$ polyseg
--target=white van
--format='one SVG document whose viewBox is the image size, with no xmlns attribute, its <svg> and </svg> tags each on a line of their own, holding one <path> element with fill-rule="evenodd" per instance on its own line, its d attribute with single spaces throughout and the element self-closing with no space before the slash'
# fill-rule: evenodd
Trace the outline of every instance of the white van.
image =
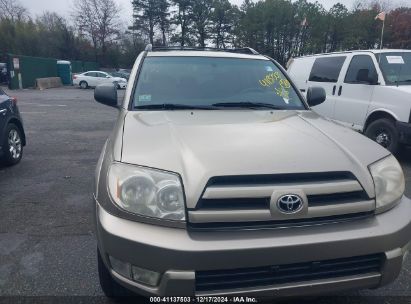
<svg viewBox="0 0 411 304">
<path fill-rule="evenodd" d="M 310 86 L 321 86 L 326 90 L 327 99 L 324 103 L 313 108 L 316 112 L 337 122 L 362 132 L 366 135 L 393 152 L 397 151 L 401 144 L 411 144 L 411 50 L 367 50 L 324 54 L 301 57 L 290 60 L 288 67 L 288 72 L 301 91 L 305 93 Z"/>
</svg>

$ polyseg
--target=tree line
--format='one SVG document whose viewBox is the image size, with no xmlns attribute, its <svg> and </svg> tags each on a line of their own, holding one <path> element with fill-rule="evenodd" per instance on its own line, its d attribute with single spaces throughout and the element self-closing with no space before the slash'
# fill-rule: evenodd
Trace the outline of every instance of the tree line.
<svg viewBox="0 0 411 304">
<path fill-rule="evenodd" d="M 134 14 L 125 20 L 120 8 L 114 0 L 74 0 L 74 7 L 69 17 L 64 17 L 52 12 L 46 12 L 35 18 L 16 0 L 0 0 L 0 53 L 13 53 L 25 55 L 49 57 L 70 60 L 95 60 L 105 67 L 130 67 L 138 54 L 147 43 L 164 46 L 169 45 L 178 46 L 227 48 L 248 46 L 274 58 L 284 65 L 292 57 L 308 54 L 358 49 L 367 49 L 379 47 L 382 22 L 374 19 L 380 11 L 387 11 L 384 47 L 411 49 L 411 7 L 393 7 L 389 0 L 358 0 L 352 8 L 348 8 L 339 2 L 327 10 L 318 2 L 311 3 L 306 0 L 262 0 L 256 1 L 244 0 L 241 6 L 232 5 L 228 0 L 131 0 Z"/>
</svg>

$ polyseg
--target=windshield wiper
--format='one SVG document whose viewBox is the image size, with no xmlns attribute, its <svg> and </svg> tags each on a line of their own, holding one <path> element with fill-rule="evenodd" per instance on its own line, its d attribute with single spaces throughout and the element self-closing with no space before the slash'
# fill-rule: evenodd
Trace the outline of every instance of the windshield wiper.
<svg viewBox="0 0 411 304">
<path fill-rule="evenodd" d="M 215 107 L 211 106 L 192 105 L 180 104 L 172 104 L 167 103 L 163 104 L 159 104 L 143 105 L 135 106 L 134 109 L 151 110 L 217 110 Z"/>
<path fill-rule="evenodd" d="M 285 108 L 274 105 L 273 104 L 256 102 L 227 102 L 223 103 L 216 103 L 211 106 L 218 107 L 237 108 L 245 108 L 252 109 L 263 108 L 279 110 L 285 110 Z"/>
</svg>

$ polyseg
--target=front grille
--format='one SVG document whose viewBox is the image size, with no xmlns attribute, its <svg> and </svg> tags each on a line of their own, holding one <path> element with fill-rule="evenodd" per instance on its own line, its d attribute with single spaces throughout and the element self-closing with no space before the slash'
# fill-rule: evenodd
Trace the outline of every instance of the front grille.
<svg viewBox="0 0 411 304">
<path fill-rule="evenodd" d="M 299 283 L 316 280 L 338 278 L 340 277 L 362 275 L 372 273 L 380 272 L 384 258 L 384 254 L 374 254 L 365 256 L 345 258 L 331 260 L 307 262 L 303 263 L 270 266 L 229 270 L 196 271 L 196 291 L 200 292 L 225 290 L 241 288 L 249 288 L 280 285 L 280 284 Z"/>
<path fill-rule="evenodd" d="M 244 185 L 278 184 L 295 183 L 300 183 L 311 182 L 315 180 L 330 181 L 353 179 L 355 179 L 355 177 L 352 173 L 348 172 L 321 172 L 319 173 L 308 173 L 286 174 L 272 174 L 252 175 L 230 176 L 220 176 L 212 177 L 208 182 L 207 186 L 224 186 L 235 185 L 239 186 Z"/>
<path fill-rule="evenodd" d="M 311 206 L 315 206 L 326 205 L 331 203 L 334 204 L 338 203 L 340 204 L 347 203 L 355 201 L 361 201 L 369 199 L 365 192 L 363 191 L 354 191 L 356 192 L 338 193 L 329 194 L 315 195 L 309 195 L 307 196 L 309 205 Z"/>
<path fill-rule="evenodd" d="M 188 223 L 187 227 L 189 231 L 197 232 L 216 231 L 245 230 L 255 230 L 283 228 L 312 226 L 329 224 L 342 223 L 367 219 L 373 217 L 374 212 L 365 212 L 361 213 L 347 214 L 333 216 L 310 218 L 297 219 L 278 221 L 266 221 L 232 222 L 222 222 L 200 223 Z"/>
<path fill-rule="evenodd" d="M 360 219 L 371 215 L 375 209 L 375 201 L 369 197 L 353 174 L 349 172 L 326 172 L 320 173 L 236 176 L 226 176 L 214 177 L 209 180 L 196 206 L 188 210 L 189 228 L 194 229 L 239 229 L 258 228 L 300 225 L 313 225 L 350 220 Z M 283 218 L 278 216 L 273 219 L 270 208 L 271 195 L 276 191 L 294 192 L 293 191 L 304 191 L 307 198 L 307 212 L 302 219 L 300 215 L 294 219 L 288 216 Z"/>
<path fill-rule="evenodd" d="M 268 209 L 270 204 L 270 197 L 263 197 L 261 198 L 235 198 L 229 199 L 231 198 L 225 199 L 200 199 L 196 207 L 197 210 L 227 210 L 234 209 L 239 210 L 262 209 Z"/>
</svg>

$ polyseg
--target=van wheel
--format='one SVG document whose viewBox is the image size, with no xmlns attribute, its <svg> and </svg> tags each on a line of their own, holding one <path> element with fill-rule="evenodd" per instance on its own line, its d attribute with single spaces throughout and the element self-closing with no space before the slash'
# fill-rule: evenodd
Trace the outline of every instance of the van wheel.
<svg viewBox="0 0 411 304">
<path fill-rule="evenodd" d="M 365 135 L 387 149 L 393 154 L 397 152 L 399 148 L 399 135 L 397 129 L 396 129 L 393 121 L 385 118 L 379 119 L 369 124 L 365 132 Z"/>
<path fill-rule="evenodd" d="M 100 285 L 103 291 L 106 296 L 111 298 L 124 297 L 131 297 L 135 295 L 115 281 L 112 277 L 110 271 L 108 270 L 101 257 L 100 251 L 97 248 L 98 264 L 98 270 Z"/>
<path fill-rule="evenodd" d="M 19 128 L 14 123 L 9 123 L 6 128 L 4 139 L 3 147 L 4 149 L 4 153 L 2 159 L 6 166 L 10 166 L 19 163 L 22 157 L 23 153 L 23 149 L 22 134 Z"/>
<path fill-rule="evenodd" d="M 87 89 L 88 87 L 88 83 L 85 81 L 81 81 L 80 84 L 79 83 L 81 89 Z"/>
</svg>

